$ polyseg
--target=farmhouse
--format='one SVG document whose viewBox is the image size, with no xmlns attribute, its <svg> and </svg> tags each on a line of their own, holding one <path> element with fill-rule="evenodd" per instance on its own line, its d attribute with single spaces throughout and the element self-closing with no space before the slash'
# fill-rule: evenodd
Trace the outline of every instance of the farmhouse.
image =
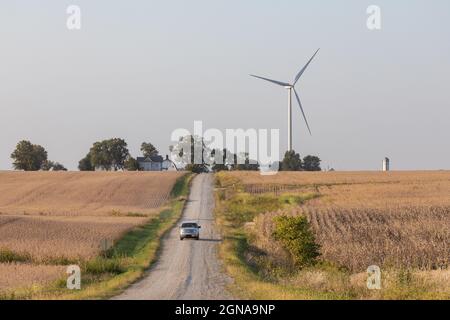
<svg viewBox="0 0 450 320">
<path fill-rule="evenodd" d="M 176 170 L 176 167 L 172 161 L 169 158 L 167 154 L 165 160 L 162 156 L 158 155 L 157 156 L 143 157 L 137 157 L 137 161 L 140 169 L 142 171 L 172 171 Z"/>
</svg>

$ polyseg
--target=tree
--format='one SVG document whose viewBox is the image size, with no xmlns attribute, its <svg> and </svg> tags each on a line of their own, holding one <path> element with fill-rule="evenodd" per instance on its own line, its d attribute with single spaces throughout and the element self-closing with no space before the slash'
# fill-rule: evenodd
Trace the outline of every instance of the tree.
<svg viewBox="0 0 450 320">
<path fill-rule="evenodd" d="M 139 171 L 140 168 L 139 165 L 138 161 L 134 158 L 130 156 L 129 156 L 126 161 L 125 160 L 124 166 L 127 171 Z"/>
<path fill-rule="evenodd" d="M 53 171 L 68 171 L 67 168 L 63 167 L 65 166 L 57 162 L 56 162 L 54 163 L 53 164 Z"/>
<path fill-rule="evenodd" d="M 258 171 L 259 169 L 259 163 L 255 160 L 250 159 L 249 154 L 250 153 L 243 153 L 245 154 L 239 156 L 235 154 L 234 153 L 233 159 L 234 157 L 234 162 L 231 166 L 232 170 L 253 171 Z"/>
<path fill-rule="evenodd" d="M 306 217 L 302 216 L 287 216 L 283 215 L 281 216 L 277 216 L 273 219 L 275 226 L 272 235 L 275 240 L 279 241 L 282 245 L 290 254 L 296 266 L 301 268 L 314 265 L 320 254 L 320 245 L 316 243 L 314 234 Z"/>
<path fill-rule="evenodd" d="M 203 138 L 197 136 L 189 135 L 188 136 L 182 137 L 176 145 L 170 147 L 171 153 L 176 157 L 173 157 L 174 164 L 178 167 L 184 167 L 185 170 L 190 171 L 197 173 L 205 172 L 209 172 L 209 169 L 212 157 L 211 156 L 212 151 L 208 147 L 204 142 Z"/>
<path fill-rule="evenodd" d="M 217 159 L 222 159 L 218 163 L 215 159 L 212 168 L 214 172 L 224 171 L 228 171 L 229 170 L 228 165 L 229 165 L 229 161 L 228 160 L 231 153 L 226 149 L 224 148 L 223 150 L 217 149 L 212 150 L 211 155 L 214 159 L 219 158 Z"/>
<path fill-rule="evenodd" d="M 144 157 L 148 157 L 155 156 L 159 154 L 158 150 L 156 149 L 152 143 L 143 142 L 141 145 L 141 151 Z"/>
<path fill-rule="evenodd" d="M 208 168 L 209 167 L 204 164 L 187 164 L 184 169 L 187 171 L 190 171 L 194 173 L 204 173 L 209 172 Z"/>
<path fill-rule="evenodd" d="M 301 171 L 302 169 L 302 161 L 299 154 L 297 153 L 293 150 L 286 152 L 280 168 L 281 171 Z"/>
<path fill-rule="evenodd" d="M 35 145 L 28 141 L 23 140 L 18 143 L 15 150 L 11 155 L 11 158 L 14 160 L 13 165 L 14 169 L 19 170 L 32 171 L 36 171 L 41 169 L 43 165 L 47 160 L 47 151 L 43 147 L 39 145 Z"/>
<path fill-rule="evenodd" d="M 81 171 L 94 171 L 95 169 L 91 161 L 91 153 L 89 152 L 84 158 L 79 161 L 78 169 Z"/>
<path fill-rule="evenodd" d="M 320 166 L 321 160 L 320 158 L 316 156 L 309 155 L 303 158 L 303 169 L 306 171 L 321 171 L 321 167 Z"/>
<path fill-rule="evenodd" d="M 129 151 L 127 147 L 127 143 L 122 139 L 118 138 L 114 138 L 114 139 L 107 140 L 107 143 L 110 154 L 112 167 L 113 167 L 114 171 L 116 171 L 124 168 L 124 164 L 126 160 L 129 156 Z"/>
<path fill-rule="evenodd" d="M 67 171 L 67 169 L 61 164 L 57 162 L 53 162 L 53 161 L 48 160 L 44 162 L 41 168 L 41 170 L 46 171 Z"/>
<path fill-rule="evenodd" d="M 124 168 L 125 161 L 129 155 L 129 152 L 127 148 L 127 143 L 123 139 L 117 138 L 112 138 L 114 139 L 105 140 L 95 143 L 90 150 L 90 156 L 91 164 L 94 168 L 98 167 L 102 168 L 107 171 L 112 170 L 116 171 Z"/>
<path fill-rule="evenodd" d="M 48 160 L 47 160 L 42 164 L 41 169 L 41 170 L 46 171 L 51 171 L 52 168 L 54 164 L 52 161 Z"/>
<path fill-rule="evenodd" d="M 110 153 L 108 149 L 108 145 L 106 140 L 103 141 L 94 143 L 89 152 L 92 166 L 95 168 L 100 167 L 107 171 L 111 170 L 112 165 L 112 161 Z"/>
</svg>

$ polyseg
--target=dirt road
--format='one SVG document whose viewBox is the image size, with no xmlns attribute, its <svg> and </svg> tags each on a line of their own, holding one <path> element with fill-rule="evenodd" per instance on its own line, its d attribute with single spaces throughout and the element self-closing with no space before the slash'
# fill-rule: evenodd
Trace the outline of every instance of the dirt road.
<svg viewBox="0 0 450 320">
<path fill-rule="evenodd" d="M 214 225 L 213 212 L 214 205 L 213 190 L 213 176 L 209 174 L 202 174 L 194 177 L 188 202 L 184 212 L 182 220 L 191 220 L 198 221 L 201 226 L 200 241 L 186 239 L 180 242 L 178 226 L 172 229 L 163 241 L 162 253 L 157 262 L 149 271 L 146 277 L 133 285 L 114 299 L 132 299 L 136 300 L 169 299 L 230 299 L 231 297 L 226 291 L 225 286 L 231 280 L 222 273 L 217 256 L 217 247 L 221 238 Z"/>
</svg>

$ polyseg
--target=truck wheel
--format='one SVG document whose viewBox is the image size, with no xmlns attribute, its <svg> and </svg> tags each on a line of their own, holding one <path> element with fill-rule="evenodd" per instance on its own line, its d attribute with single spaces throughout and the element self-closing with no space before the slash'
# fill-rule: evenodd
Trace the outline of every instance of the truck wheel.
<svg viewBox="0 0 450 320">
<path fill-rule="evenodd" d="M 185 238 L 181 237 L 180 236 L 180 240 L 183 240 Z"/>
</svg>

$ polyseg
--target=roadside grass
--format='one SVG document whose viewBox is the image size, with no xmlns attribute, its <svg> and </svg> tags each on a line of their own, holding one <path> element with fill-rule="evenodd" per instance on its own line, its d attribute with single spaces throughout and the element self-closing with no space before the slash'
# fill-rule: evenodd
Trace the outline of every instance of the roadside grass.
<svg viewBox="0 0 450 320">
<path fill-rule="evenodd" d="M 299 193 L 290 193 L 289 190 L 277 196 L 272 193 L 265 193 L 252 195 L 246 192 L 243 186 L 237 180 L 221 174 L 216 174 L 215 209 L 215 219 L 223 234 L 223 240 L 219 248 L 219 256 L 223 262 L 226 273 L 231 276 L 234 280 L 229 289 L 236 298 L 263 300 L 307 300 L 390 299 L 450 299 L 448 290 L 439 288 L 439 284 L 426 281 L 418 276 L 419 270 L 401 270 L 393 268 L 383 268 L 382 275 L 382 290 L 368 290 L 366 286 L 367 276 L 365 272 L 358 274 L 353 274 L 347 269 L 322 260 L 314 266 L 299 269 L 292 268 L 289 263 L 273 266 L 263 252 L 259 253 L 253 246 L 254 235 L 251 226 L 258 215 L 268 212 L 281 211 L 285 212 L 310 200 L 320 197 L 320 193 L 311 192 Z"/>
<path fill-rule="evenodd" d="M 235 297 L 244 299 L 267 300 L 293 300 L 300 299 L 304 300 L 317 299 L 347 299 L 351 297 L 342 294 L 331 292 L 316 292 L 305 288 L 289 285 L 284 285 L 276 282 L 263 279 L 258 275 L 258 270 L 250 266 L 246 261 L 245 254 L 248 249 L 248 243 L 246 234 L 241 228 L 224 237 L 224 241 L 220 248 L 219 253 L 221 258 L 224 262 L 226 272 L 234 279 L 234 283 L 230 287 L 231 291 Z"/>
<path fill-rule="evenodd" d="M 225 195 L 219 194 L 225 190 L 216 190 L 216 220 L 224 234 L 223 241 L 219 249 L 219 256 L 223 260 L 226 271 L 235 281 L 230 287 L 232 294 L 238 298 L 263 300 L 270 299 L 280 300 L 301 299 L 347 299 L 352 297 L 347 293 L 343 294 L 331 292 L 321 292 L 295 286 L 281 284 L 261 277 L 258 268 L 248 263 L 246 257 L 250 247 L 249 240 L 250 236 L 245 228 L 245 224 L 251 222 L 259 214 L 266 211 L 275 211 L 295 205 L 302 204 L 311 199 L 317 198 L 319 194 L 309 193 L 299 195 L 285 194 L 279 197 L 271 194 L 264 194 L 255 196 L 239 191 L 240 188 L 234 185 L 235 193 L 225 200 Z"/>
<path fill-rule="evenodd" d="M 97 257 L 87 261 L 67 261 L 62 258 L 52 262 L 59 262 L 64 265 L 71 264 L 78 264 L 81 269 L 81 290 L 70 290 L 66 288 L 66 279 L 62 278 L 47 286 L 35 286 L 30 288 L 18 289 L 13 292 L 0 294 L 0 299 L 56 299 L 60 300 L 71 299 L 105 299 L 110 298 L 118 294 L 131 284 L 141 278 L 145 272 L 157 259 L 159 252 L 162 237 L 180 219 L 189 192 L 192 175 L 187 174 L 177 180 L 173 188 L 169 205 L 159 213 L 158 217 L 152 219 L 147 223 L 130 231 L 114 244 L 114 246 Z M 19 261 L 21 257 L 4 251 L 0 251 L 0 261 Z"/>
<path fill-rule="evenodd" d="M 272 194 L 255 195 L 251 195 L 247 193 L 237 192 L 234 196 L 226 200 L 226 209 L 223 213 L 227 222 L 236 227 L 242 226 L 245 222 L 252 222 L 257 215 L 263 212 L 276 211 L 288 207 L 302 204 L 311 199 L 317 198 L 320 194 L 315 193 L 295 194 L 285 194 L 278 197 Z"/>
</svg>

